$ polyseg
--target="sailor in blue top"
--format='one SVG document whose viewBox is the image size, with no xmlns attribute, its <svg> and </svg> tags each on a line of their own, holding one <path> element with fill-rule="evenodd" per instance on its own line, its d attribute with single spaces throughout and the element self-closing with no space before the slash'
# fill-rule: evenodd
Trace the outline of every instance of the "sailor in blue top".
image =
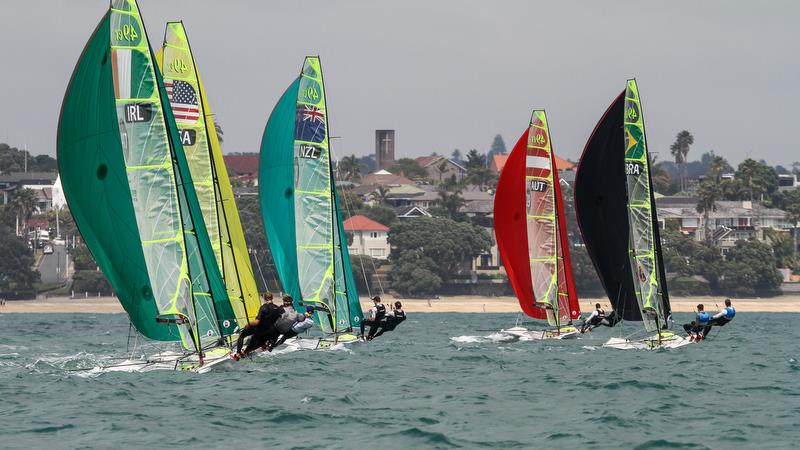
<svg viewBox="0 0 800 450">
<path fill-rule="evenodd" d="M 711 317 L 708 313 L 704 311 L 704 304 L 698 304 L 697 309 L 696 320 L 682 326 L 689 336 L 689 341 L 698 341 L 703 339 L 702 331 L 710 324 Z"/>
<path fill-rule="evenodd" d="M 723 326 L 729 322 L 732 321 L 736 314 L 736 309 L 732 306 L 730 298 L 725 300 L 725 308 L 721 309 L 719 313 L 715 314 L 711 319 L 708 326 L 704 327 L 702 335 L 704 339 L 707 334 L 708 334 L 712 326 Z"/>
</svg>

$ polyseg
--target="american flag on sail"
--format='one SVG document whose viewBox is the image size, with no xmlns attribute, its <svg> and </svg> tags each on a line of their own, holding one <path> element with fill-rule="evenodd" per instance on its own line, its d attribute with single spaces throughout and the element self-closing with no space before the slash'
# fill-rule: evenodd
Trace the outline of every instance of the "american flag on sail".
<svg viewBox="0 0 800 450">
<path fill-rule="evenodd" d="M 526 176 L 545 178 L 549 177 L 551 169 L 551 164 L 549 155 L 545 150 L 537 148 L 532 148 L 528 147 L 526 155 Z"/>
<path fill-rule="evenodd" d="M 198 120 L 200 115 L 197 96 L 195 91 L 191 84 L 178 80 L 165 80 L 165 85 L 176 122 L 181 123 L 193 124 Z"/>
</svg>

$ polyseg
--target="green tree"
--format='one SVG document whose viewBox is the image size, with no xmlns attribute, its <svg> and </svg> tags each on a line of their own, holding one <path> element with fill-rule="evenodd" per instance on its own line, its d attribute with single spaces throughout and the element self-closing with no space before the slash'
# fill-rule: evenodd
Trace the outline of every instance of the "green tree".
<svg viewBox="0 0 800 450">
<path fill-rule="evenodd" d="M 340 186 L 337 186 L 337 195 L 342 214 L 343 221 L 354 215 L 359 213 L 357 211 L 364 208 L 364 200 L 350 189 L 346 189 Z"/>
<path fill-rule="evenodd" d="M 497 181 L 497 176 L 493 173 L 491 169 L 485 166 L 478 166 L 476 167 L 472 167 L 468 170 L 467 175 L 464 180 L 466 184 L 478 186 L 482 192 L 483 191 L 496 185 Z"/>
<path fill-rule="evenodd" d="M 741 240 L 736 242 L 736 246 L 728 252 L 724 270 L 724 277 L 721 282 L 723 291 L 726 295 L 739 296 L 751 296 L 756 295 L 763 296 L 779 294 L 779 288 L 782 282 L 782 276 L 777 270 L 771 247 L 767 244 L 756 241 L 745 241 Z"/>
<path fill-rule="evenodd" d="M 703 214 L 703 219 L 704 239 L 706 243 L 710 243 L 712 238 L 709 218 L 709 214 L 713 211 L 716 211 L 716 203 L 722 196 L 722 174 L 728 165 L 724 158 L 718 156 L 714 156 L 710 162 L 710 170 L 699 186 L 697 195 L 698 197 L 697 211 Z"/>
<path fill-rule="evenodd" d="M 466 168 L 469 169 L 476 167 L 483 167 L 487 166 L 487 162 L 486 155 L 480 153 L 475 149 L 471 149 L 467 154 Z"/>
<path fill-rule="evenodd" d="M 770 228 L 766 228 L 764 231 L 765 236 L 772 247 L 772 251 L 775 259 L 776 266 L 779 268 L 786 268 L 793 269 L 795 266 L 794 260 L 793 241 L 792 236 L 791 236 L 780 230 Z"/>
<path fill-rule="evenodd" d="M 30 219 L 37 208 L 38 204 L 38 196 L 34 190 L 26 188 L 17 191 L 8 205 L 20 221 L 23 230 L 27 229 L 27 223 Z"/>
<path fill-rule="evenodd" d="M 12 229 L 4 224 L 0 224 L 0 249 L 2 249 L 2 256 L 0 259 L 0 291 L 29 291 L 33 289 L 33 284 L 39 280 L 39 273 L 31 269 L 34 263 L 34 259 L 31 251 L 27 246 L 24 239 L 17 237 Z"/>
<path fill-rule="evenodd" d="M 430 296 L 436 294 L 440 289 L 443 281 L 436 271 L 436 264 L 431 258 L 427 257 L 420 251 L 406 251 L 394 262 L 390 276 L 393 288 L 403 295 L 413 297 Z"/>
<path fill-rule="evenodd" d="M 223 128 L 220 123 L 220 122 L 215 119 L 214 124 L 214 125 L 218 140 L 220 144 L 224 142 L 224 132 Z"/>
<path fill-rule="evenodd" d="M 490 150 L 491 154 L 504 154 L 507 152 L 505 143 L 501 135 L 497 134 L 494 138 Z"/>
<path fill-rule="evenodd" d="M 455 148 L 451 154 L 451 159 L 458 164 L 460 164 L 463 162 L 462 159 L 462 154 L 460 150 L 460 149 Z"/>
<path fill-rule="evenodd" d="M 385 205 L 389 197 L 390 189 L 382 185 L 377 187 L 374 191 L 370 193 L 370 198 L 379 205 Z"/>
<path fill-rule="evenodd" d="M 418 180 L 428 178 L 428 173 L 415 159 L 407 158 L 401 158 L 394 163 L 388 170 L 392 173 L 402 175 L 413 180 Z"/>
<path fill-rule="evenodd" d="M 740 163 L 735 174 L 735 179 L 740 181 L 742 188 L 740 191 L 740 200 L 748 199 L 753 200 L 763 200 L 766 198 L 771 201 L 771 195 L 778 191 L 778 176 L 774 169 L 762 161 L 757 161 L 749 158 Z"/>
<path fill-rule="evenodd" d="M 76 270 L 73 276 L 73 280 L 72 289 L 76 294 L 81 293 L 91 293 L 112 294 L 112 289 L 104 273 L 98 270 Z"/>
<path fill-rule="evenodd" d="M 793 261 L 797 261 L 798 228 L 797 226 L 800 221 L 800 190 L 792 190 L 783 193 L 780 198 L 780 208 L 786 212 L 786 219 L 792 226 L 793 248 Z"/>
<path fill-rule="evenodd" d="M 371 206 L 367 205 L 356 211 L 356 213 L 367 217 L 390 228 L 397 217 L 395 211 L 391 208 L 380 205 Z"/>
<path fill-rule="evenodd" d="M 686 184 L 685 180 L 686 176 L 686 164 L 690 147 L 693 143 L 694 139 L 690 132 L 686 130 L 682 130 L 677 134 L 675 142 L 671 145 L 670 149 L 671 153 L 675 159 L 676 164 L 678 164 L 681 169 L 681 190 L 686 189 Z"/>
<path fill-rule="evenodd" d="M 461 221 L 463 214 L 459 211 L 466 203 L 462 196 L 462 190 L 460 186 L 449 183 L 442 183 L 437 186 L 438 199 L 436 200 L 435 205 L 441 209 L 442 214 L 449 219 Z"/>
<path fill-rule="evenodd" d="M 489 250 L 492 241 L 487 232 L 482 228 L 468 223 L 458 222 L 445 218 L 433 217 L 435 218 L 417 218 L 396 222 L 389 231 L 388 240 L 392 248 L 390 259 L 393 263 L 392 270 L 393 287 L 396 281 L 411 281 L 403 277 L 414 271 L 403 269 L 404 264 L 411 264 L 435 274 L 445 283 L 457 275 L 469 270 L 472 258 Z"/>
<path fill-rule="evenodd" d="M 337 166 L 340 179 L 348 181 L 357 181 L 361 179 L 361 165 L 358 158 L 354 155 L 343 157 Z"/>
</svg>

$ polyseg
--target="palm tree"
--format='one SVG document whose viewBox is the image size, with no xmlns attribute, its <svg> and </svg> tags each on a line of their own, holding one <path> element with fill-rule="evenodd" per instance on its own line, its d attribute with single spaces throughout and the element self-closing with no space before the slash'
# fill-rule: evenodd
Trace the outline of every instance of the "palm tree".
<svg viewBox="0 0 800 450">
<path fill-rule="evenodd" d="M 26 187 L 16 192 L 9 204 L 11 211 L 15 212 L 17 216 L 17 220 L 22 222 L 22 228 L 23 230 L 27 229 L 27 223 L 38 206 L 38 197 L 35 191 Z"/>
<path fill-rule="evenodd" d="M 490 168 L 483 166 L 485 167 L 473 167 L 468 170 L 465 182 L 468 184 L 474 185 L 479 187 L 481 191 L 485 190 L 487 186 L 491 184 L 494 180 L 494 175 Z"/>
<path fill-rule="evenodd" d="M 386 204 L 389 194 L 389 189 L 384 186 L 378 186 L 376 190 L 371 193 L 370 196 L 372 200 L 376 202 L 380 205 Z"/>
<path fill-rule="evenodd" d="M 214 126 L 217 136 L 219 143 L 223 143 L 224 141 L 224 133 L 223 129 L 218 121 L 214 120 Z"/>
<path fill-rule="evenodd" d="M 440 184 L 443 180 L 444 175 L 447 173 L 448 169 L 448 162 L 447 160 L 443 158 L 441 162 L 436 168 L 439 178 L 439 180 Z"/>
<path fill-rule="evenodd" d="M 716 210 L 716 202 L 722 197 L 722 175 L 728 164 L 726 160 L 719 156 L 713 156 L 710 165 L 709 172 L 699 187 L 698 192 L 698 203 L 696 209 L 698 212 L 703 213 L 704 231 L 704 239 L 707 243 L 711 244 L 711 232 L 709 220 L 709 213 Z"/>
<path fill-rule="evenodd" d="M 339 175 L 342 180 L 353 181 L 361 180 L 361 168 L 362 166 L 356 156 L 353 154 L 350 156 L 346 156 L 341 159 L 338 166 Z"/>
<path fill-rule="evenodd" d="M 447 212 L 448 218 L 453 219 L 457 216 L 460 210 L 466 203 L 461 194 L 461 188 L 458 184 L 442 183 L 437 188 L 437 192 L 439 197 L 436 202 L 440 206 Z"/>
<path fill-rule="evenodd" d="M 681 191 L 686 188 L 685 182 L 686 174 L 686 164 L 690 147 L 693 143 L 694 139 L 690 132 L 686 130 L 682 130 L 677 134 L 675 142 L 671 145 L 670 149 L 671 153 L 675 159 L 676 164 L 678 164 L 681 171 Z"/>
</svg>

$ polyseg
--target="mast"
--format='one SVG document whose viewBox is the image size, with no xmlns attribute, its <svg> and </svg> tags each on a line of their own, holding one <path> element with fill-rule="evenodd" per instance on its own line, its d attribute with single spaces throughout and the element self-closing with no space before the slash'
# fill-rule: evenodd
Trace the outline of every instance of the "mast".
<svg viewBox="0 0 800 450">
<path fill-rule="evenodd" d="M 65 194 L 78 227 L 93 255 L 113 286 L 136 328 L 148 338 L 167 341 L 181 340 L 185 348 L 201 352 L 205 343 L 215 342 L 228 330 L 222 330 L 218 318 L 224 312 L 219 307 L 227 300 L 205 230 L 169 105 L 164 102 L 165 91 L 136 2 L 132 0 L 112 0 L 110 8 L 80 58 L 66 93 L 59 123 L 58 144 L 59 169 Z"/>
<path fill-rule="evenodd" d="M 558 327 L 578 316 L 579 311 L 569 259 L 569 248 L 559 181 L 546 118 L 545 110 L 533 110 L 529 127 L 515 146 L 504 167 L 498 184 L 494 207 L 495 219 L 495 229 L 499 249 L 507 272 L 524 312 L 531 317 L 548 320 L 549 324 Z"/>
<path fill-rule="evenodd" d="M 166 73 L 170 104 L 175 110 L 176 123 L 180 126 L 179 135 L 181 143 L 187 150 L 186 154 L 190 172 L 195 180 L 195 189 L 212 246 L 214 256 L 226 285 L 236 321 L 241 329 L 254 317 L 259 305 L 257 289 L 239 217 L 210 109 L 186 32 L 182 22 L 169 22 L 165 30 L 164 45 L 157 60 Z M 230 322 L 234 318 L 224 318 Z"/>
</svg>

